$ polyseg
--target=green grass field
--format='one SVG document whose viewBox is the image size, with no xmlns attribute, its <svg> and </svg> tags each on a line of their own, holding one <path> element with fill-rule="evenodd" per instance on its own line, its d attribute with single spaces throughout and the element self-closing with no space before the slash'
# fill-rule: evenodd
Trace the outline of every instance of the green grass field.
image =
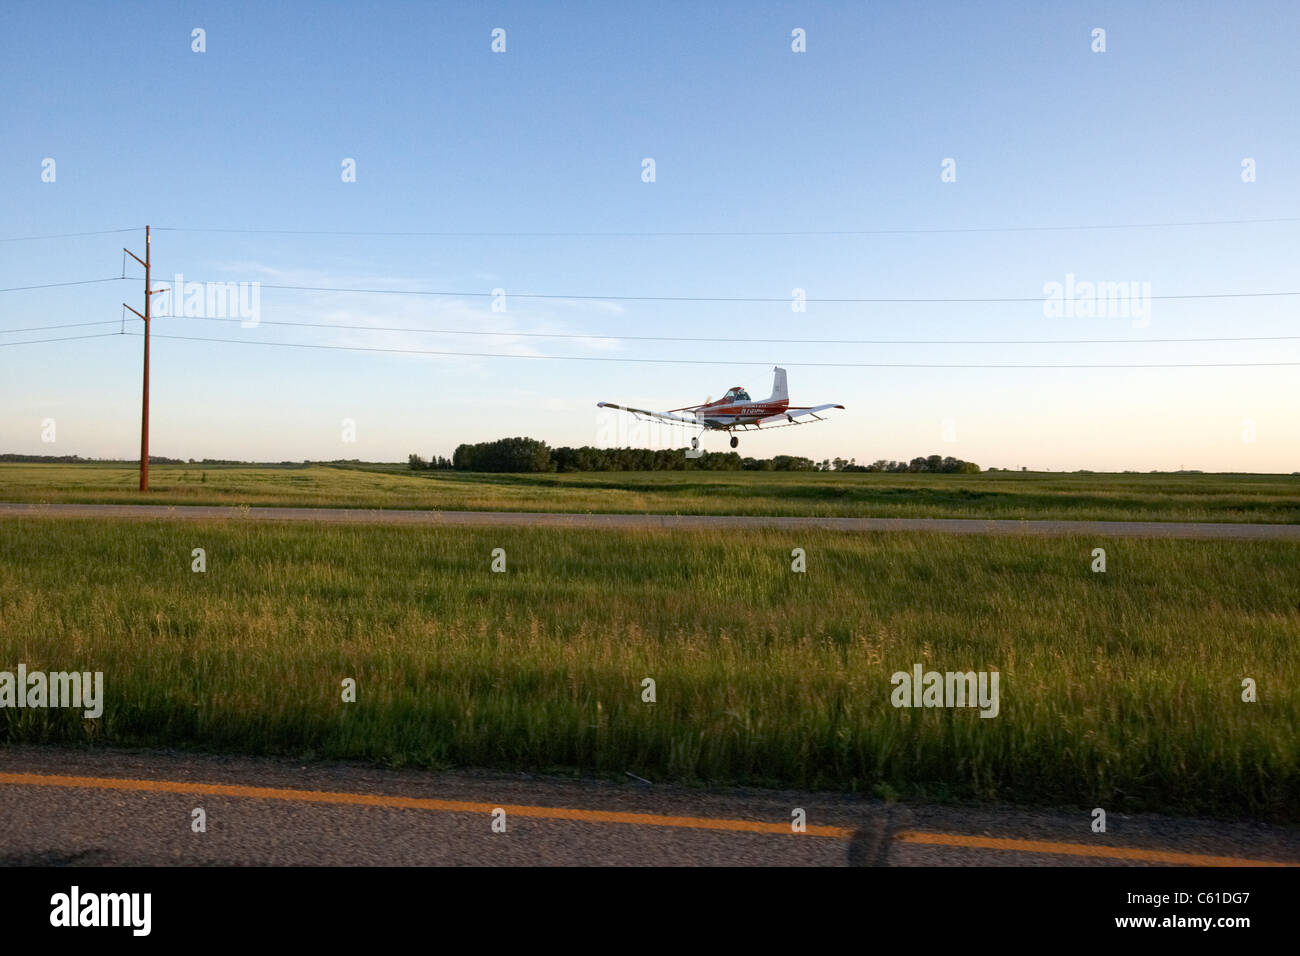
<svg viewBox="0 0 1300 956">
<path fill-rule="evenodd" d="M 278 505 L 412 509 L 911 517 L 1015 518 L 1300 523 L 1300 475 L 1162 475 L 1011 473 L 955 475 L 832 473 L 688 472 L 541 474 L 482 474 L 410 471 L 405 465 L 249 467 L 153 465 L 148 500 L 152 503 Z M 0 501 L 134 503 L 141 502 L 135 468 L 89 464 L 4 464 L 0 464 Z"/>
<path fill-rule="evenodd" d="M 103 670 L 107 709 L 97 722 L 68 711 L 0 709 L 0 741 L 160 746 L 440 767 L 452 765 L 642 776 L 650 779 L 795 786 L 924 799 L 974 799 L 1295 821 L 1300 815 L 1300 552 L 1295 544 L 880 534 L 463 529 L 263 524 L 239 518 L 204 523 L 0 518 L 0 669 Z M 998 670 L 1002 712 L 986 720 L 974 710 L 893 708 L 889 675 L 918 663 L 935 670 Z M 399 476 L 403 487 L 491 491 L 492 485 Z M 357 473 L 311 469 L 308 480 L 354 481 Z M 1107 573 L 1090 572 L 1091 548 L 1108 551 Z M 807 550 L 807 574 L 789 570 L 793 547 Z M 1240 701 L 1245 676 L 1258 683 L 1258 703 Z M 507 572 L 489 571 L 493 548 L 506 549 Z M 191 550 L 206 549 L 207 572 L 191 572 Z M 357 680 L 357 702 L 341 701 L 341 681 Z M 641 700 L 645 677 L 656 680 L 657 702 Z"/>
</svg>

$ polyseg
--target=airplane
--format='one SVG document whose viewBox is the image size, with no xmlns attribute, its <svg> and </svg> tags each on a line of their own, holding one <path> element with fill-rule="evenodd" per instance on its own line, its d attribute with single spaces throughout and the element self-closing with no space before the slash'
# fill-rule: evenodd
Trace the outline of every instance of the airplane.
<svg viewBox="0 0 1300 956">
<path fill-rule="evenodd" d="M 796 419 L 808 417 L 819 422 L 825 419 L 816 413 L 832 409 L 844 409 L 843 405 L 831 403 L 808 407 L 789 405 L 787 374 L 785 368 L 775 367 L 772 395 L 763 401 L 753 401 L 744 387 L 736 386 L 728 390 L 721 399 L 700 405 L 658 412 L 618 405 L 610 402 L 598 402 L 597 407 L 623 410 L 641 418 L 651 418 L 689 425 L 699 425 L 704 430 L 734 431 L 761 430 L 763 426 L 782 427 L 786 425 L 812 423 Z M 729 445 L 736 449 L 740 439 L 732 434 Z M 692 439 L 692 449 L 698 449 L 699 437 Z"/>
</svg>

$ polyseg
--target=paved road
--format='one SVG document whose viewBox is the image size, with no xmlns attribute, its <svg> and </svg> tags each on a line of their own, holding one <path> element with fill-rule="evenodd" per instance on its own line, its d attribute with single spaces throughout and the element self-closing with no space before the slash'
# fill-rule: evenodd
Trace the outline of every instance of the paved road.
<svg viewBox="0 0 1300 956">
<path fill-rule="evenodd" d="M 1094 537 L 1154 537 L 1191 539 L 1300 540 L 1300 525 L 1221 523 L 977 519 L 726 516 L 636 514 L 600 514 L 344 509 L 319 508 L 134 505 L 90 504 L 32 504 L 0 503 L 0 517 L 105 517 L 135 519 L 218 519 L 444 526 L 481 526 L 627 529 L 631 528 L 718 529 L 732 528 L 819 529 L 850 531 L 923 531 L 953 534 L 996 534 L 1052 536 L 1083 535 Z"/>
<path fill-rule="evenodd" d="M 1089 813 L 889 805 L 823 794 L 742 790 L 708 791 L 638 782 L 585 781 L 516 774 L 392 771 L 351 764 L 303 764 L 285 760 L 184 755 L 161 751 L 90 751 L 28 746 L 0 750 L 0 865 L 258 864 L 263 865 L 629 865 L 1124 866 L 1300 863 L 1300 830 L 1273 826 L 1111 814 L 1106 834 L 1091 833 Z M 795 807 L 807 811 L 807 832 L 794 834 L 789 826 Z M 505 832 L 492 831 L 493 810 L 505 811 Z M 195 808 L 206 814 L 206 832 L 193 832 Z"/>
</svg>

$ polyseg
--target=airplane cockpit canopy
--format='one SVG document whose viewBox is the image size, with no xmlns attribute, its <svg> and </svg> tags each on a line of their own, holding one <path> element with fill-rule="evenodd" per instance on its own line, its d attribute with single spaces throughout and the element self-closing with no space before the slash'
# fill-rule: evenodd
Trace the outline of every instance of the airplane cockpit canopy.
<svg viewBox="0 0 1300 956">
<path fill-rule="evenodd" d="M 725 400 L 738 401 L 752 401 L 749 395 L 741 386 L 737 386 L 730 389 L 724 397 Z"/>
</svg>

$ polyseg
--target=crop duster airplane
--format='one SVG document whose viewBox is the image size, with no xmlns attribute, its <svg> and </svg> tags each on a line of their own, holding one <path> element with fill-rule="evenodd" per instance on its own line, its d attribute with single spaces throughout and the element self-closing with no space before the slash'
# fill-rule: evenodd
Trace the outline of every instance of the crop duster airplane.
<svg viewBox="0 0 1300 956">
<path fill-rule="evenodd" d="M 832 409 L 844 409 L 842 405 L 831 403 L 807 407 L 789 405 L 786 369 L 775 367 L 772 396 L 760 401 L 753 401 L 741 385 L 730 388 L 721 399 L 700 405 L 657 412 L 623 406 L 607 402 L 599 402 L 598 407 L 623 410 L 643 419 L 651 418 L 700 427 L 704 430 L 741 431 L 808 423 L 825 420 L 817 413 Z M 733 449 L 739 445 L 738 436 L 732 435 L 730 444 Z M 699 437 L 692 439 L 692 449 L 698 449 Z"/>
</svg>

